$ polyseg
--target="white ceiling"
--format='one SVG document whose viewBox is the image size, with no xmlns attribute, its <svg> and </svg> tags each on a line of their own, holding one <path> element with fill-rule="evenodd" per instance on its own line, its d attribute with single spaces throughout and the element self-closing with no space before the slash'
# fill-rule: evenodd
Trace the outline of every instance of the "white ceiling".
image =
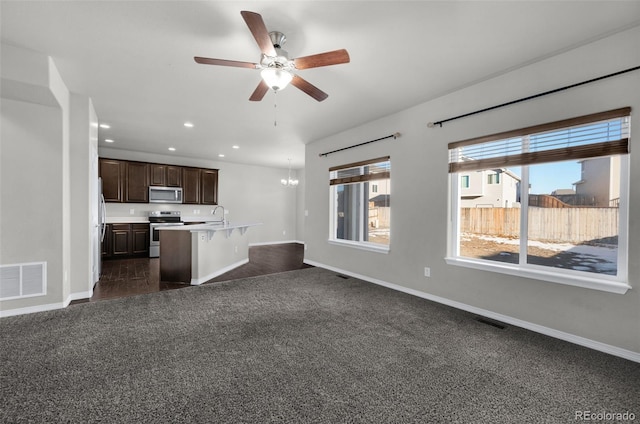
<svg viewBox="0 0 640 424">
<path fill-rule="evenodd" d="M 134 1 L 0 1 L 2 42 L 52 55 L 69 90 L 91 96 L 100 121 L 111 125 L 110 130 L 100 130 L 100 145 L 113 148 L 287 168 L 290 157 L 295 168 L 304 166 L 304 144 L 423 102 L 522 65 L 536 61 L 640 23 L 640 1 L 441 1 Z M 240 15 L 241 9 L 261 13 L 269 31 L 278 30 L 287 35 L 286 49 L 293 58 L 344 48 L 349 51 L 351 63 L 300 71 L 299 75 L 329 94 L 325 102 L 317 102 L 291 85 L 276 96 L 270 91 L 260 103 L 247 101 L 260 79 L 258 70 L 195 64 L 193 56 L 259 62 L 260 50 Z M 191 129 L 183 127 L 185 120 L 195 123 Z M 113 144 L 105 145 L 104 138 L 116 140 Z M 167 150 L 170 146 L 178 149 L 173 154 Z M 347 140 L 346 145 L 364 140 Z"/>
</svg>

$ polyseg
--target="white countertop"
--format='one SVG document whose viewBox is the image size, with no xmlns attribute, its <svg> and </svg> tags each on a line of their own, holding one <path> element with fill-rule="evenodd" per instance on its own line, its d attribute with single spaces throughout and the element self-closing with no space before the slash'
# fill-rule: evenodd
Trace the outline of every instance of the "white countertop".
<svg viewBox="0 0 640 424">
<path fill-rule="evenodd" d="M 147 217 L 140 217 L 132 216 L 128 217 L 124 216 L 126 217 L 106 217 L 105 219 L 107 224 L 130 223 L 149 223 L 149 221 Z"/>
<path fill-rule="evenodd" d="M 240 228 L 249 228 L 247 227 L 262 225 L 262 223 L 250 222 L 233 222 L 231 223 L 224 223 L 226 224 L 219 223 L 197 224 L 193 225 L 171 226 L 157 228 L 158 230 L 165 231 L 184 231 L 197 232 L 220 231 L 226 231 L 235 229 Z"/>
<path fill-rule="evenodd" d="M 220 216 L 214 217 L 210 215 L 203 215 L 201 216 L 197 215 L 193 215 L 191 216 L 181 216 L 181 221 L 186 223 L 191 222 L 219 222 L 220 220 Z"/>
<path fill-rule="evenodd" d="M 148 217 L 133 216 L 129 216 L 111 217 L 107 216 L 106 219 L 106 224 L 123 223 L 149 223 Z M 186 223 L 193 222 L 201 222 L 210 223 L 219 222 L 219 218 L 215 218 L 207 215 L 203 216 L 182 216 L 181 221 Z"/>
</svg>

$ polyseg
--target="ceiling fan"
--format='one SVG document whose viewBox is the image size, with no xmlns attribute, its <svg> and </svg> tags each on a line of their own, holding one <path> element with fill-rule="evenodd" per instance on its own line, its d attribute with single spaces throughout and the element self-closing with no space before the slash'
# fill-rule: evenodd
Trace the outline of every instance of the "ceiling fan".
<svg viewBox="0 0 640 424">
<path fill-rule="evenodd" d="M 200 57 L 194 57 L 195 62 L 203 64 L 257 69 L 261 70 L 262 79 L 249 99 L 251 101 L 261 101 L 269 89 L 276 91 L 283 90 L 289 83 L 320 102 L 327 98 L 328 94 L 324 92 L 293 72 L 300 70 L 345 63 L 349 63 L 350 59 L 347 51 L 343 49 L 292 59 L 288 59 L 288 53 L 282 47 L 287 39 L 284 34 L 276 31 L 268 32 L 261 15 L 257 13 L 248 11 L 241 11 L 242 16 L 256 41 L 262 53 L 260 62 L 256 63 Z"/>
</svg>

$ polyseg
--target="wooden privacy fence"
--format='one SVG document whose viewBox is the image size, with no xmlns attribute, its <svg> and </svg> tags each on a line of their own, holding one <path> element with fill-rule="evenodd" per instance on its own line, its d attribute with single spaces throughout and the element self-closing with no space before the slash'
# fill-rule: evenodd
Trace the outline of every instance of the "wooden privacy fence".
<svg viewBox="0 0 640 424">
<path fill-rule="evenodd" d="M 529 224 L 528 233 L 529 239 L 554 242 L 567 242 L 576 243 L 613 237 L 618 235 L 619 208 L 548 208 L 530 207 L 528 211 Z M 520 208 L 461 208 L 461 232 L 510 237 L 519 237 L 520 225 Z"/>
<path fill-rule="evenodd" d="M 374 228 L 389 228 L 390 224 L 390 207 L 369 207 L 369 227 Z"/>
</svg>

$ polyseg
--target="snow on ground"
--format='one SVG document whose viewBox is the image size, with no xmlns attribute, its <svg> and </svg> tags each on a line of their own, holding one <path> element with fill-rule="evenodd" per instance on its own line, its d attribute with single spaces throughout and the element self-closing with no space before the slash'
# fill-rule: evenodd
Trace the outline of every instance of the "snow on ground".
<svg viewBox="0 0 640 424">
<path fill-rule="evenodd" d="M 615 274 L 617 271 L 617 263 L 618 247 L 613 245 L 607 246 L 579 245 L 568 243 L 554 243 L 529 240 L 528 246 L 560 253 L 567 253 L 573 256 L 572 262 L 567 268 L 584 271 L 608 274 Z M 515 245 L 519 245 L 519 239 L 503 238 L 501 237 L 464 233 L 461 238 L 462 241 L 472 241 L 474 238 L 489 242 L 500 244 Z"/>
</svg>

